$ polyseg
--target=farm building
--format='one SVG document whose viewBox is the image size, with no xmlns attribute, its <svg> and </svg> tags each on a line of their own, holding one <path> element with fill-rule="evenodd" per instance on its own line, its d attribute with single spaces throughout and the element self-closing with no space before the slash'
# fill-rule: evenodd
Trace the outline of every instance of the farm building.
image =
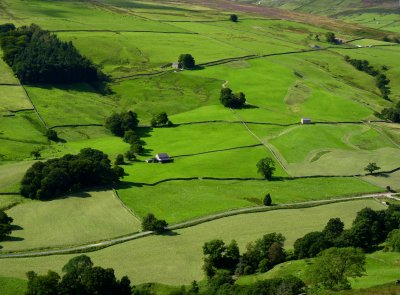
<svg viewBox="0 0 400 295">
<path fill-rule="evenodd" d="M 160 153 L 155 156 L 156 160 L 161 163 L 171 162 L 171 159 L 167 153 Z"/>
<path fill-rule="evenodd" d="M 180 65 L 179 62 L 175 62 L 173 63 L 172 64 L 172 68 L 175 69 L 180 69 Z"/>
<path fill-rule="evenodd" d="M 301 118 L 301 124 L 311 124 L 311 119 L 309 118 Z"/>
</svg>

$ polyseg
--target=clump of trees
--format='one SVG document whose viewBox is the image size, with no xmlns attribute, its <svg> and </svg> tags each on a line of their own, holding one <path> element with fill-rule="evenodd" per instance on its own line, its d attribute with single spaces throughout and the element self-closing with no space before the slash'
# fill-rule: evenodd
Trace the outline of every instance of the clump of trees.
<svg viewBox="0 0 400 295">
<path fill-rule="evenodd" d="M 127 276 L 122 277 L 121 280 L 117 280 L 114 273 L 114 269 L 110 268 L 106 269 L 98 266 L 93 266 L 93 263 L 89 257 L 85 255 L 81 255 L 71 259 L 62 269 L 64 274 L 62 277 L 56 272 L 49 270 L 46 275 L 39 275 L 33 271 L 27 272 L 28 281 L 26 294 L 30 295 L 39 294 L 57 294 L 61 295 L 78 294 L 102 294 L 131 295 L 132 291 L 131 282 Z"/>
<path fill-rule="evenodd" d="M 194 69 L 196 66 L 194 57 L 190 54 L 181 54 L 179 57 L 178 61 L 180 68 L 189 69 Z"/>
<path fill-rule="evenodd" d="M 142 230 L 145 231 L 153 231 L 157 233 L 161 233 L 165 231 L 168 224 L 165 220 L 160 220 L 156 218 L 154 214 L 150 213 L 144 217 L 142 221 Z"/>
<path fill-rule="evenodd" d="M 286 254 L 283 248 L 285 238 L 279 233 L 266 234 L 266 235 L 252 243 L 249 243 L 246 248 L 246 252 L 241 255 L 237 243 L 233 240 L 227 245 L 221 240 L 216 239 L 205 243 L 203 247 L 204 260 L 203 269 L 207 277 L 211 278 L 217 274 L 221 270 L 228 272 L 231 275 L 235 274 L 236 276 L 252 274 L 258 272 L 266 272 L 274 266 L 286 260 Z"/>
<path fill-rule="evenodd" d="M 257 172 L 263 176 L 265 178 L 269 180 L 271 180 L 274 172 L 276 168 L 275 167 L 275 163 L 272 158 L 268 157 L 267 157 L 260 160 L 259 161 L 256 166 L 257 168 Z"/>
<path fill-rule="evenodd" d="M 11 234 L 12 230 L 12 225 L 13 219 L 6 214 L 3 210 L 0 210 L 0 241 L 4 240 L 5 238 Z"/>
<path fill-rule="evenodd" d="M 124 171 L 121 167 L 117 166 L 112 167 L 108 156 L 101 151 L 89 148 L 84 148 L 76 155 L 67 154 L 61 158 L 49 160 L 45 162 L 36 162 L 25 174 L 22 180 L 21 185 L 20 192 L 22 196 L 33 199 L 46 200 L 51 199 L 59 195 L 84 188 L 96 186 L 113 184 L 118 182 L 120 178 L 124 176 Z"/>
<path fill-rule="evenodd" d="M 220 94 L 220 102 L 226 107 L 237 109 L 243 108 L 245 106 L 246 102 L 245 94 L 242 92 L 235 94 L 233 92 L 230 88 L 222 88 Z"/>
<path fill-rule="evenodd" d="M 382 73 L 369 64 L 370 63 L 366 60 L 351 59 L 349 56 L 345 56 L 345 60 L 358 70 L 366 73 L 374 77 L 376 81 L 376 85 L 380 91 L 383 98 L 387 100 L 389 100 L 389 94 L 391 93 L 389 85 L 390 81 L 385 74 Z"/>
<path fill-rule="evenodd" d="M 353 278 L 360 277 L 364 274 L 365 270 L 366 257 L 362 250 L 350 247 L 344 248 L 336 248 L 334 247 L 329 249 L 322 251 L 314 261 L 308 271 L 308 274 L 310 281 L 329 290 L 337 290 L 350 289 L 350 283 L 348 279 L 349 277 Z"/>
<path fill-rule="evenodd" d="M 335 34 L 332 32 L 327 32 L 325 35 L 326 41 L 333 44 L 336 44 L 337 42 Z"/>
<path fill-rule="evenodd" d="M 161 112 L 153 117 L 151 121 L 151 126 L 154 127 L 160 127 L 171 126 L 172 124 L 172 122 L 170 121 L 166 112 Z"/>
<path fill-rule="evenodd" d="M 0 27 L 0 44 L 3 51 L 3 59 L 13 70 L 22 83 L 49 83 L 98 82 L 106 79 L 105 75 L 93 65 L 91 61 L 80 54 L 71 42 L 63 42 L 58 39 L 56 35 L 42 29 L 36 25 L 24 26 L 17 28 L 11 24 L 5 24 Z"/>
<path fill-rule="evenodd" d="M 369 251 L 384 241 L 392 230 L 399 228 L 400 224 L 400 206 L 391 204 L 387 210 L 375 211 L 369 208 L 366 208 L 358 212 L 356 217 L 350 229 L 345 230 L 343 222 L 338 218 L 330 219 L 322 232 L 312 232 L 307 234 L 303 237 L 295 241 L 294 246 L 294 256 L 299 259 L 314 257 L 323 250 L 333 247 L 351 247 L 360 248 Z"/>
<path fill-rule="evenodd" d="M 120 113 L 115 113 L 106 119 L 105 126 L 108 129 L 115 135 L 120 137 L 124 136 L 125 132 L 134 130 L 138 125 L 139 121 L 136 113 L 131 111 Z"/>
<path fill-rule="evenodd" d="M 58 135 L 56 131 L 51 129 L 48 129 L 46 132 L 46 137 L 50 140 L 55 142 L 59 141 L 59 139 Z"/>
</svg>

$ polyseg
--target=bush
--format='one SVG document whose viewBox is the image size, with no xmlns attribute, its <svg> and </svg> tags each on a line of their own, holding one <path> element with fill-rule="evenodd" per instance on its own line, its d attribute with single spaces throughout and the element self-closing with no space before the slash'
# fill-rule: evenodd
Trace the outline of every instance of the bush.
<svg viewBox="0 0 400 295">
<path fill-rule="evenodd" d="M 115 160 L 115 165 L 120 165 L 124 164 L 124 156 L 122 154 L 118 154 Z"/>
<path fill-rule="evenodd" d="M 160 233 L 165 231 L 167 226 L 168 226 L 167 222 L 164 220 L 159 220 L 151 213 L 150 213 L 142 219 L 142 227 L 143 231 L 153 231 L 157 233 Z"/>
<path fill-rule="evenodd" d="M 51 129 L 48 129 L 46 132 L 46 137 L 50 140 L 56 142 L 59 140 L 57 132 Z"/>
<path fill-rule="evenodd" d="M 238 20 L 238 16 L 236 14 L 232 14 L 231 16 L 230 14 L 230 21 L 235 22 L 239 21 Z"/>
<path fill-rule="evenodd" d="M 263 204 L 266 206 L 271 206 L 272 202 L 272 199 L 269 193 L 264 197 Z"/>
<path fill-rule="evenodd" d="M 171 126 L 172 124 L 172 123 L 169 119 L 167 113 L 166 115 L 165 111 L 154 116 L 151 121 L 151 126 L 154 127 Z"/>
<path fill-rule="evenodd" d="M 194 69 L 195 67 L 195 60 L 191 54 L 181 54 L 179 57 L 178 62 L 181 68 L 188 69 Z"/>
<path fill-rule="evenodd" d="M 4 239 L 6 237 L 11 234 L 12 228 L 11 224 L 13 221 L 13 219 L 6 214 L 3 210 L 0 210 L 0 241 Z"/>
<path fill-rule="evenodd" d="M 220 94 L 220 102 L 226 107 L 237 109 L 243 108 L 245 106 L 246 102 L 245 94 L 241 92 L 237 94 L 234 94 L 230 88 L 222 88 Z"/>
<path fill-rule="evenodd" d="M 136 156 L 134 152 L 135 151 L 129 150 L 125 153 L 125 157 L 128 161 L 132 161 L 136 160 Z"/>
</svg>

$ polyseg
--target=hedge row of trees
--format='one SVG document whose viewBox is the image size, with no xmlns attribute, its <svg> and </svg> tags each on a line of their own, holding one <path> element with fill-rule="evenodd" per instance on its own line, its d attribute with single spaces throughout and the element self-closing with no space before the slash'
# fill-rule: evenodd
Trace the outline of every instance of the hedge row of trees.
<svg viewBox="0 0 400 295">
<path fill-rule="evenodd" d="M 107 155 L 101 151 L 89 148 L 81 149 L 79 154 L 75 155 L 67 154 L 61 158 L 49 160 L 45 162 L 36 162 L 26 173 L 23 178 L 20 191 L 23 196 L 33 199 L 46 200 L 51 199 L 61 194 L 78 190 L 89 187 L 112 184 L 117 183 L 124 174 L 123 168 L 116 166 L 112 167 Z"/>
<path fill-rule="evenodd" d="M 345 56 L 345 61 L 346 61 L 355 67 L 357 70 L 362 71 L 376 78 L 376 85 L 379 89 L 384 99 L 389 100 L 389 94 L 391 93 L 389 85 L 390 81 L 385 74 L 381 73 L 380 72 L 380 71 L 371 66 L 367 60 L 364 60 L 352 59 L 348 56 Z"/>
<path fill-rule="evenodd" d="M 13 219 L 6 214 L 3 210 L 0 210 L 0 241 L 4 240 L 6 237 L 10 235 L 12 231 L 12 227 L 11 223 L 13 222 Z M 0 247 L 1 249 L 1 245 Z"/>
<path fill-rule="evenodd" d="M 398 102 L 394 107 L 390 108 L 384 108 L 381 112 L 381 113 L 374 114 L 381 118 L 387 120 L 397 123 L 400 123 L 400 102 Z"/>
<path fill-rule="evenodd" d="M 233 239 L 227 246 L 222 240 L 217 239 L 206 242 L 203 247 L 204 260 L 203 269 L 207 277 L 210 278 L 214 276 L 219 270 L 224 270 L 231 274 L 235 274 L 236 276 L 252 274 L 258 272 L 265 272 L 286 259 L 286 254 L 283 248 L 285 238 L 282 234 L 276 233 L 267 234 L 253 243 L 249 243 L 246 248 L 246 252 L 241 255 L 237 244 Z"/>
<path fill-rule="evenodd" d="M 303 237 L 295 241 L 294 246 L 294 256 L 299 259 L 314 257 L 323 250 L 333 247 L 354 247 L 363 249 L 369 252 L 381 243 L 385 241 L 391 231 L 399 228 L 400 224 L 400 206 L 391 204 L 387 210 L 375 211 L 369 208 L 366 208 L 358 212 L 356 217 L 352 224 L 351 228 L 347 230 L 344 229 L 344 223 L 338 218 L 334 218 L 329 220 L 323 231 L 319 232 L 312 232 L 307 234 Z"/>
<path fill-rule="evenodd" d="M 105 75 L 100 72 L 92 62 L 80 54 L 71 42 L 63 42 L 58 39 L 56 35 L 42 29 L 36 25 L 24 26 L 17 28 L 11 24 L 0 25 L 0 44 L 3 51 L 3 59 L 13 70 L 22 83 L 49 83 L 96 82 L 107 79 Z"/>
</svg>

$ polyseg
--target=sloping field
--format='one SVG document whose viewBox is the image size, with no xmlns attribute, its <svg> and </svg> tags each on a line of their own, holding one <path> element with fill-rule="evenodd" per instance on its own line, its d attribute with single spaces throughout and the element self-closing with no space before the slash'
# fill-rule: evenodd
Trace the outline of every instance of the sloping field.
<svg viewBox="0 0 400 295">
<path fill-rule="evenodd" d="M 285 247 L 290 248 L 296 239 L 311 231 L 321 230 L 330 218 L 339 217 L 349 226 L 357 211 L 367 206 L 377 210 L 384 207 L 379 203 L 372 200 L 362 200 L 328 205 L 305 209 L 283 210 L 252 214 L 240 215 L 221 219 L 185 229 L 177 230 L 176 234 L 161 236 L 153 236 L 132 241 L 94 252 L 87 253 L 92 259 L 95 265 L 114 268 L 118 277 L 127 274 L 134 283 L 140 283 L 154 281 L 167 284 L 188 284 L 194 280 L 200 280 L 204 277 L 201 269 L 202 261 L 202 245 L 207 241 L 217 238 L 229 241 L 233 239 L 237 240 L 240 248 L 244 249 L 245 245 L 267 233 L 280 232 L 287 238 Z M 10 276 L 23 279 L 26 271 L 32 269 L 44 274 L 49 268 L 59 272 L 61 267 L 71 258 L 76 255 L 61 255 L 44 257 L 7 259 L 0 259 L 0 276 Z"/>
<path fill-rule="evenodd" d="M 10 240 L 1 242 L 3 247 L 2 251 L 12 251 L 33 249 L 58 247 L 70 245 L 77 245 L 111 238 L 135 232 L 140 229 L 140 223 L 130 212 L 126 210 L 116 198 L 111 191 L 95 191 L 93 192 L 76 194 L 68 197 L 45 202 L 37 201 L 31 201 L 12 208 L 5 212 L 14 219 L 13 224 L 19 228 L 12 233 Z"/>
</svg>

